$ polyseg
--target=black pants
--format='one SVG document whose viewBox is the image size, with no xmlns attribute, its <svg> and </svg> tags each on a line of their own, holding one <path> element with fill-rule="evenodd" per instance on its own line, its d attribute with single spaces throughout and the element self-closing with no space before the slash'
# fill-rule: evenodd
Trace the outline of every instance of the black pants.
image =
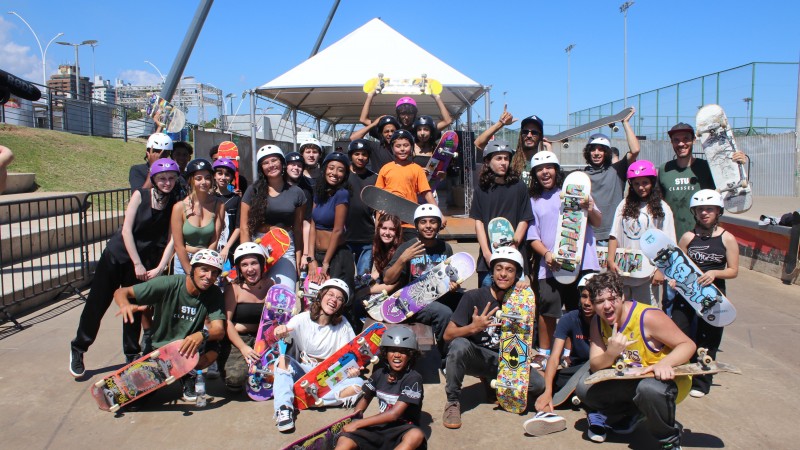
<svg viewBox="0 0 800 450">
<path fill-rule="evenodd" d="M 72 349 L 82 352 L 86 352 L 96 339 L 102 319 L 113 299 L 114 293 L 118 288 L 132 286 L 141 282 L 136 279 L 132 262 L 116 263 L 112 261 L 108 252 L 104 251 L 97 265 L 91 288 L 82 312 L 75 338 L 71 343 Z M 138 355 L 141 350 L 139 342 L 141 323 L 141 313 L 134 313 L 134 323 L 123 323 L 123 351 L 126 356 Z"/>
<path fill-rule="evenodd" d="M 704 320 L 697 316 L 695 309 L 680 295 L 676 295 L 672 310 L 672 318 L 675 323 L 687 336 L 692 337 L 698 348 L 702 347 L 708 349 L 708 355 L 715 359 L 720 345 L 724 329 L 724 327 L 717 327 L 709 324 Z M 713 380 L 713 375 L 697 375 L 692 377 L 692 388 L 708 394 Z M 689 361 L 697 363 L 697 356 L 695 353 Z"/>
</svg>

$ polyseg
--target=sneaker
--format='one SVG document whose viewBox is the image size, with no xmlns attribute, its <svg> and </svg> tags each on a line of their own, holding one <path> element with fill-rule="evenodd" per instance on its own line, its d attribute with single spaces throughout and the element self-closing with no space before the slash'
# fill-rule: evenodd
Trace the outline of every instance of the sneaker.
<svg viewBox="0 0 800 450">
<path fill-rule="evenodd" d="M 641 414 L 636 414 L 621 422 L 608 427 L 612 431 L 617 434 L 621 435 L 625 435 L 633 433 L 639 424 L 645 421 L 645 416 Z"/>
<path fill-rule="evenodd" d="M 663 443 L 665 444 L 661 444 L 661 449 L 664 450 L 680 450 L 681 448 L 680 444 L 678 443 Z"/>
<path fill-rule="evenodd" d="M 275 413 L 276 426 L 280 432 L 288 432 L 294 430 L 295 427 L 293 417 L 293 410 L 290 406 L 282 405 Z"/>
<path fill-rule="evenodd" d="M 566 428 L 566 420 L 562 417 L 550 412 L 537 412 L 534 417 L 524 422 L 523 427 L 526 433 L 533 436 L 541 436 L 565 430 Z"/>
<path fill-rule="evenodd" d="M 690 389 L 689 395 L 694 398 L 701 398 L 705 396 L 706 394 L 700 390 L 698 389 L 692 389 L 691 391 Z"/>
<path fill-rule="evenodd" d="M 126 354 L 125 357 L 126 361 L 126 365 L 131 363 L 141 358 L 141 355 L 139 354 Z"/>
<path fill-rule="evenodd" d="M 76 378 L 82 377 L 85 373 L 85 367 L 83 361 L 83 352 L 79 351 L 80 350 L 71 349 L 69 370 L 72 376 Z"/>
<path fill-rule="evenodd" d="M 183 394 L 182 399 L 187 402 L 195 402 L 197 399 L 195 388 L 196 375 L 188 374 L 180 379 L 183 386 Z"/>
<path fill-rule="evenodd" d="M 447 402 L 444 410 L 443 419 L 443 424 L 446 428 L 453 429 L 457 429 L 461 427 L 462 423 L 461 421 L 460 404 L 457 400 L 453 402 Z"/>
<path fill-rule="evenodd" d="M 541 354 L 537 354 L 533 359 L 531 363 L 531 367 L 535 370 L 545 370 L 547 363 L 548 355 Z"/>
<path fill-rule="evenodd" d="M 216 379 L 220 378 L 220 374 L 216 360 L 207 368 L 206 373 L 206 377 L 209 379 Z"/>
<path fill-rule="evenodd" d="M 587 415 L 587 421 L 589 425 L 588 430 L 588 436 L 591 441 L 601 443 L 606 440 L 606 417 L 604 414 L 597 412 L 589 412 Z"/>
<path fill-rule="evenodd" d="M 154 349 L 152 343 L 152 334 L 150 330 L 144 330 L 142 336 L 141 340 L 140 345 L 142 349 L 142 353 L 145 354 L 152 352 Z"/>
</svg>

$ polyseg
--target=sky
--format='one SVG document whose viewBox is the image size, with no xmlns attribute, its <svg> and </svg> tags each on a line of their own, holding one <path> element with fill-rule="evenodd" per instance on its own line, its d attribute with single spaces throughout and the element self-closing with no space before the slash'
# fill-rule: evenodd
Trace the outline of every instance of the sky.
<svg viewBox="0 0 800 450">
<path fill-rule="evenodd" d="M 323 42 L 323 49 L 377 16 L 384 22 L 454 68 L 484 85 L 492 85 L 491 119 L 496 120 L 505 105 L 514 116 L 540 115 L 548 127 L 567 122 L 567 45 L 574 44 L 570 59 L 570 110 L 574 111 L 623 98 L 623 14 L 618 10 L 623 0 L 592 0 L 475 2 L 469 1 L 386 2 L 342 0 Z M 725 2 L 637 0 L 627 12 L 628 94 L 634 94 L 755 61 L 796 62 L 800 56 L 800 1 L 768 1 L 758 3 L 733 0 Z M 184 73 L 235 95 L 270 81 L 307 59 L 334 1 L 287 1 L 218 0 L 212 7 Z M 75 0 L 67 2 L 5 0 L 5 11 L 16 11 L 33 27 L 44 45 L 60 31 L 65 35 L 58 39 L 73 42 L 94 39 L 99 41 L 94 54 L 95 73 L 111 80 L 118 78 L 134 83 L 158 83 L 160 76 L 145 60 L 154 63 L 166 76 L 198 4 L 197 0 L 109 2 Z M 0 68 L 30 81 L 42 82 L 41 55 L 33 35 L 18 17 L 5 13 L 0 15 Z M 794 115 L 797 72 L 783 73 L 778 82 L 763 81 L 778 94 L 770 112 L 785 117 Z M 47 52 L 47 74 L 55 73 L 59 64 L 74 63 L 74 48 L 53 44 Z M 92 49 L 87 46 L 80 49 L 81 75 L 92 75 Z M 485 119 L 482 99 L 474 110 L 476 120 Z M 370 55 L 351 55 L 355 58 L 366 58 Z"/>
</svg>

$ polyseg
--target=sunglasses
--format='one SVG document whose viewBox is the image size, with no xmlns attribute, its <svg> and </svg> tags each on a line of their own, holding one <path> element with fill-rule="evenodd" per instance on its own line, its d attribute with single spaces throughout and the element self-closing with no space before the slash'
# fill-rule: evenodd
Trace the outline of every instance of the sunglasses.
<svg viewBox="0 0 800 450">
<path fill-rule="evenodd" d="M 524 136 L 530 134 L 534 136 L 538 136 L 542 134 L 540 132 L 536 130 L 531 130 L 523 129 L 519 132 Z"/>
</svg>

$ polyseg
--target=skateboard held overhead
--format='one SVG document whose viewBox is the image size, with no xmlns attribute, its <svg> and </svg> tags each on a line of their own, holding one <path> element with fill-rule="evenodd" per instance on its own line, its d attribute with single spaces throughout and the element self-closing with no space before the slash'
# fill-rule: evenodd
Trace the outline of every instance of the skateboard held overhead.
<svg viewBox="0 0 800 450">
<path fill-rule="evenodd" d="M 585 237 L 588 218 L 588 214 L 579 204 L 591 195 L 591 182 L 588 176 L 583 172 L 577 171 L 569 174 L 564 181 L 561 196 L 561 215 L 557 226 L 555 243 L 551 251 L 555 260 L 561 264 L 561 268 L 553 273 L 555 280 L 562 284 L 570 284 L 576 280 L 580 271 L 585 243 Z"/>
<path fill-rule="evenodd" d="M 221 158 L 229 158 L 236 168 L 237 169 L 234 175 L 233 186 L 232 191 L 239 190 L 239 150 L 235 143 L 228 141 L 224 141 L 219 144 L 217 156 Z"/>
<path fill-rule="evenodd" d="M 378 94 L 415 95 L 439 95 L 442 91 L 443 87 L 439 81 L 428 78 L 426 74 L 421 74 L 421 76 L 414 78 L 394 78 L 386 77 L 383 73 L 379 73 L 377 77 L 369 79 L 363 86 L 363 92 L 368 93 L 374 92 Z"/>
<path fill-rule="evenodd" d="M 491 387 L 497 390 L 497 397 L 499 405 L 505 410 L 514 413 L 521 414 L 526 411 L 529 378 L 531 369 L 528 358 L 533 339 L 533 335 L 535 311 L 535 295 L 530 288 L 521 289 L 513 288 L 507 292 L 501 309 L 496 314 L 501 324 L 501 332 L 497 378 L 490 383 Z"/>
<path fill-rule="evenodd" d="M 616 114 L 586 123 L 551 136 L 546 136 L 546 139 L 552 142 L 562 142 L 563 148 L 568 148 L 570 138 L 593 130 L 605 126 L 609 126 L 614 132 L 618 131 L 616 124 L 633 115 L 634 109 L 629 107 Z"/>
</svg>

